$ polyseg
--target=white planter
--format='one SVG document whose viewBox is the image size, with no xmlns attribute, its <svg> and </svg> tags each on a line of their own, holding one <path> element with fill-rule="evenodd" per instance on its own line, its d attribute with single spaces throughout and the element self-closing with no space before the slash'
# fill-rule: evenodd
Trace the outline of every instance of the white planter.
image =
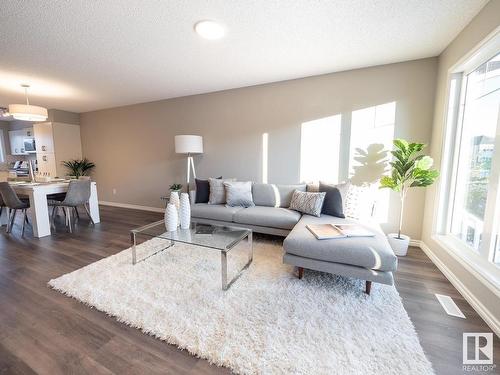
<svg viewBox="0 0 500 375">
<path fill-rule="evenodd" d="M 399 234 L 395 233 L 391 233 L 387 235 L 387 236 L 389 243 L 395 254 L 395 255 L 400 256 L 406 256 L 408 250 L 410 238 L 411 237 L 401 234 L 401 238 L 397 238 Z"/>
<path fill-rule="evenodd" d="M 166 208 L 165 213 L 165 219 L 164 217 L 166 230 L 170 232 L 175 231 L 177 230 L 178 224 L 178 213 L 177 209 L 175 205 L 171 203 L 169 203 Z"/>
<path fill-rule="evenodd" d="M 180 202 L 179 216 L 180 218 L 180 225 L 181 229 L 188 229 L 190 226 L 191 217 L 190 204 L 189 197 L 188 193 L 181 193 Z"/>
</svg>

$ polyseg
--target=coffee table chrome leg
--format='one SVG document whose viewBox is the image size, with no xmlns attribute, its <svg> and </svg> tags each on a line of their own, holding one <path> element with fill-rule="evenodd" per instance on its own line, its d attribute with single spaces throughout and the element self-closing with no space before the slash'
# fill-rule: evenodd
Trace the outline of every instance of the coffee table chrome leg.
<svg viewBox="0 0 500 375">
<path fill-rule="evenodd" d="M 245 270 L 249 267 L 253 260 L 253 236 L 251 231 L 248 235 L 249 248 L 248 259 L 247 263 L 243 266 L 235 276 L 228 282 L 227 259 L 227 252 L 221 250 L 221 264 L 222 286 L 222 290 L 227 291 L 233 283 L 242 275 Z"/>
<path fill-rule="evenodd" d="M 132 251 L 132 264 L 135 265 L 136 263 L 136 234 L 135 232 L 131 232 Z"/>
<path fill-rule="evenodd" d="M 221 265 L 222 285 L 222 290 L 224 290 L 224 291 L 228 289 L 227 276 L 227 253 L 223 251 L 221 251 Z"/>
</svg>

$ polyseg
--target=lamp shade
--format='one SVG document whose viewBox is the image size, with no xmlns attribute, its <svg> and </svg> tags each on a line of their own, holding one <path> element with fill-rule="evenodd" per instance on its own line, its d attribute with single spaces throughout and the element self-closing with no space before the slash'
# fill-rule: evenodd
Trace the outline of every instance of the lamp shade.
<svg viewBox="0 0 500 375">
<path fill-rule="evenodd" d="M 203 140 L 201 136 L 193 135 L 175 135 L 175 152 L 183 154 L 198 154 L 203 153 Z"/>
<path fill-rule="evenodd" d="M 24 104 L 10 104 L 9 107 L 9 113 L 16 119 L 26 121 L 44 121 L 47 119 L 48 115 L 47 109 L 42 107 L 32 105 Z"/>
</svg>

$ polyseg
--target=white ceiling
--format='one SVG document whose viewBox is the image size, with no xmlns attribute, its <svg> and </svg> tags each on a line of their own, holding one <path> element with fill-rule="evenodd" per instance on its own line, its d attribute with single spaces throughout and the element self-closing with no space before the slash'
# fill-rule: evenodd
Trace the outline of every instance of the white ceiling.
<svg viewBox="0 0 500 375">
<path fill-rule="evenodd" d="M 416 59 L 438 55 L 482 8 L 487 0 L 222 0 L 108 0 L 104 1 L 82 0 L 23 1 L 1 0 L 0 5 L 0 106 L 24 100 L 19 83 L 31 83 L 32 103 L 65 110 L 80 112 L 296 78 L 356 68 Z M 193 23 L 203 19 L 217 20 L 227 27 L 225 39 L 214 41 L 203 40 L 193 32 Z"/>
</svg>

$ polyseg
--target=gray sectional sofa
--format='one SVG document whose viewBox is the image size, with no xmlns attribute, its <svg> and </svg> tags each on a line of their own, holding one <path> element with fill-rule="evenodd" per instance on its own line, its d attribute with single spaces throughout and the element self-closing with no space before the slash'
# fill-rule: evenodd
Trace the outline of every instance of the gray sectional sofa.
<svg viewBox="0 0 500 375">
<path fill-rule="evenodd" d="M 304 269 L 308 269 L 366 280 L 366 293 L 370 294 L 371 282 L 393 285 L 393 273 L 397 267 L 397 259 L 390 246 L 385 235 L 377 224 L 365 222 L 361 223 L 351 219 L 345 219 L 327 215 L 316 217 L 288 209 L 292 195 L 294 190 L 306 191 L 306 185 L 279 185 L 255 183 L 252 187 L 252 193 L 255 206 L 247 208 L 239 207 L 227 207 L 223 205 L 212 205 L 205 203 L 193 204 L 191 210 L 192 219 L 200 223 L 229 225 L 246 227 L 256 232 L 276 235 L 286 237 L 283 244 L 284 251 L 283 262 L 298 267 L 300 279 L 302 277 Z M 313 234 L 306 228 L 306 224 L 333 223 L 347 223 L 354 222 L 367 226 L 375 233 L 375 237 L 361 237 L 324 240 L 317 240 Z"/>
</svg>

